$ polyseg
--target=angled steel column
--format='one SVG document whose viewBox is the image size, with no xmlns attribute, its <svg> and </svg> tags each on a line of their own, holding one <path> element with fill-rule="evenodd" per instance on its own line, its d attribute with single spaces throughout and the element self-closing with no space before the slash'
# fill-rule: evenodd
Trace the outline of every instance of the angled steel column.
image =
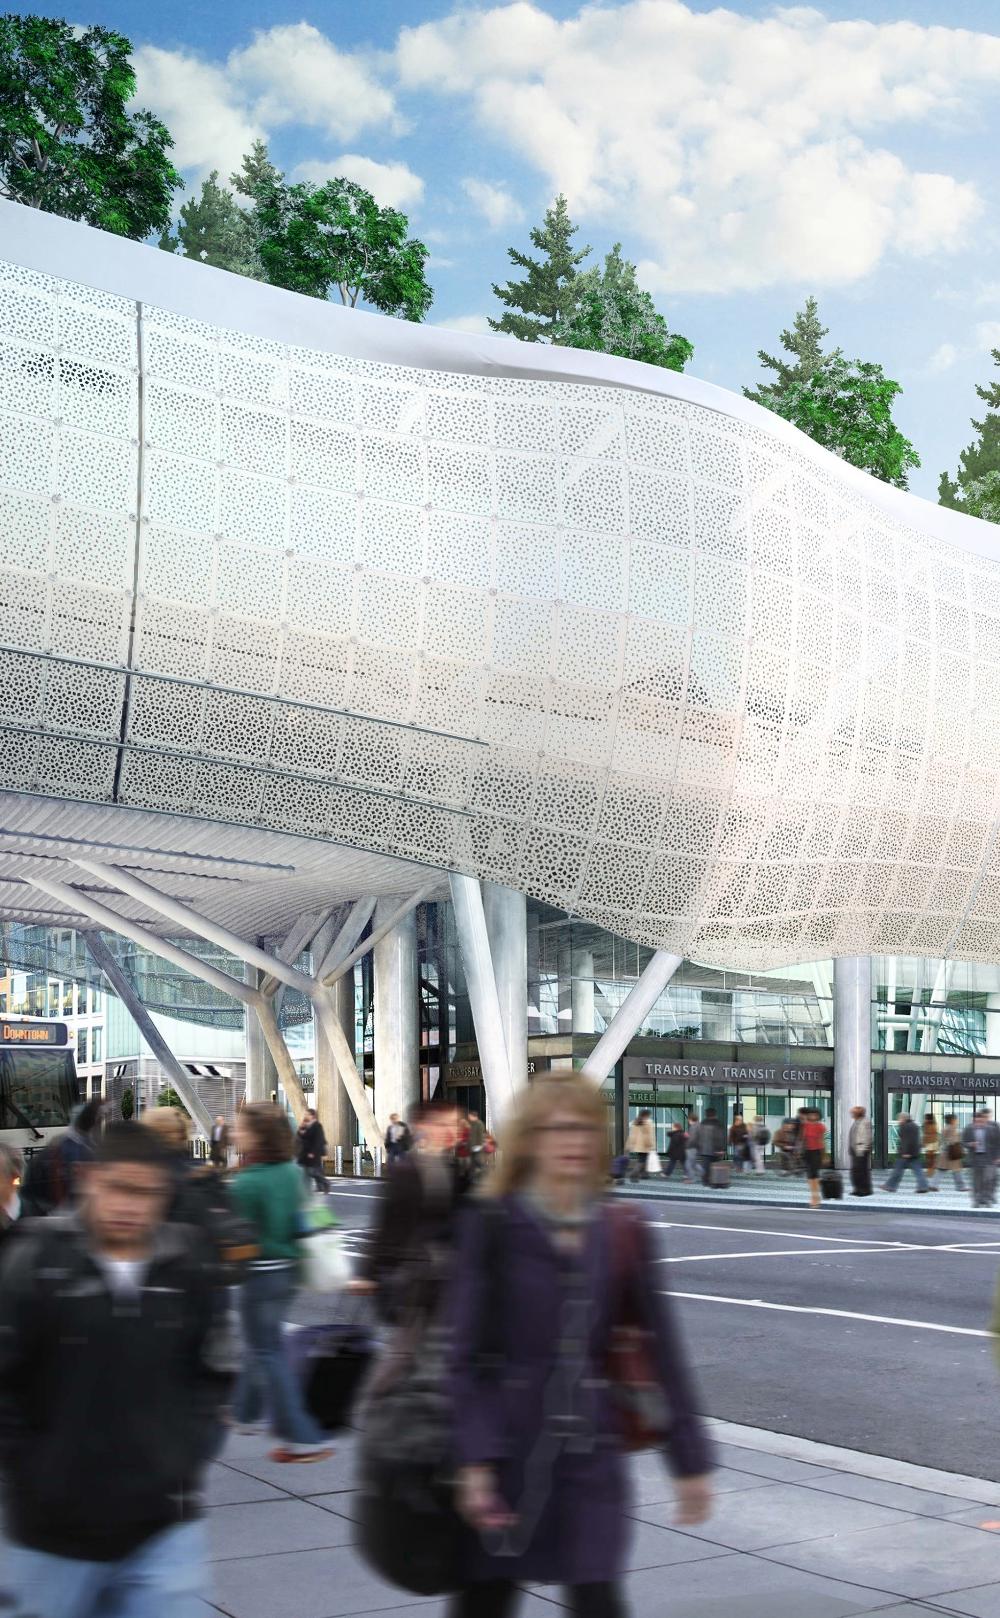
<svg viewBox="0 0 1000 1618">
<path fill-rule="evenodd" d="M 348 954 L 331 971 L 318 973 L 327 987 L 331 986 L 355 964 L 357 960 L 367 953 L 412 911 L 429 897 L 438 885 L 436 880 L 425 885 L 384 918 L 377 927 L 373 927 L 368 937 Z"/>
<path fill-rule="evenodd" d="M 483 881 L 482 888 L 484 911 L 513 1089 L 518 1091 L 527 1081 L 527 916 L 525 894 L 505 886 Z"/>
<path fill-rule="evenodd" d="M 582 1070 L 582 1075 L 600 1086 L 623 1053 L 630 1040 L 636 1035 L 659 996 L 682 962 L 682 957 L 663 951 L 656 951 L 587 1059 Z"/>
<path fill-rule="evenodd" d="M 246 1021 L 247 1080 L 246 1087 L 246 1101 L 250 1103 L 268 1100 L 271 1093 L 277 1086 L 277 1069 L 265 1040 L 259 1019 L 254 1008 L 249 1005 Z M 247 983 L 258 992 L 264 976 L 256 967 L 245 965 L 244 970 Z"/>
<path fill-rule="evenodd" d="M 326 982 L 328 975 L 338 969 L 356 949 L 362 934 L 373 913 L 376 901 L 370 898 L 356 900 L 346 917 L 325 950 L 314 950 L 314 975 L 318 981 Z"/>
<path fill-rule="evenodd" d="M 82 936 L 89 953 L 131 1015 L 148 1047 L 170 1077 L 173 1086 L 199 1131 L 206 1139 L 210 1139 L 213 1123 L 211 1115 L 194 1088 L 190 1073 L 173 1053 L 148 1010 L 139 997 L 133 984 L 97 931 L 85 931 Z"/>
<path fill-rule="evenodd" d="M 834 1048 L 833 1145 L 834 1163 L 841 1168 L 849 1167 L 850 1109 L 855 1105 L 863 1105 L 871 1118 L 872 972 L 871 956 L 842 957 L 834 960 L 833 1003 Z"/>
<path fill-rule="evenodd" d="M 420 1094 L 419 1057 L 419 978 L 417 952 L 416 912 L 412 909 L 386 932 L 382 925 L 399 911 L 396 899 L 378 899 L 374 914 L 375 931 L 382 934 L 373 949 L 375 1098 L 377 1116 L 384 1130 L 392 1113 L 404 1115 Z"/>
<path fill-rule="evenodd" d="M 478 880 L 458 873 L 451 873 L 450 881 L 457 933 L 465 973 L 480 1059 L 489 1118 L 492 1125 L 501 1120 L 513 1097 L 511 1069 L 504 1031 L 503 1019 L 494 972 L 481 888 Z"/>
<path fill-rule="evenodd" d="M 352 1054 L 334 1013 L 330 991 L 312 977 L 278 960 L 221 925 L 201 916 L 179 901 L 161 892 L 128 872 L 93 861 L 76 859 L 74 864 L 136 898 L 169 919 L 292 987 L 297 988 L 312 1001 L 334 1051 L 341 1076 L 358 1116 L 362 1132 L 370 1148 L 381 1147 L 382 1137 L 364 1086 L 357 1073 Z M 264 1034 L 275 1058 L 283 1084 L 290 1066 L 295 1093 L 304 1107 L 301 1089 L 277 1025 L 272 1006 L 262 995 L 256 1007 Z M 283 1068 L 282 1049 L 289 1062 Z"/>
</svg>

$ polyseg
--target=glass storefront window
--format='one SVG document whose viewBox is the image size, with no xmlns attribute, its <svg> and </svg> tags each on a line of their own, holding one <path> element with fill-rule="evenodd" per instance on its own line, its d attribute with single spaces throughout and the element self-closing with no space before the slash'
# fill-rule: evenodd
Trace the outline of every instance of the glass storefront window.
<svg viewBox="0 0 1000 1618">
<path fill-rule="evenodd" d="M 94 1027 L 91 1031 L 91 1059 L 92 1063 L 100 1062 L 102 1058 L 102 1039 L 103 1031 L 101 1027 Z"/>
<path fill-rule="evenodd" d="M 80 1064 L 86 1064 L 88 1060 L 87 1051 L 88 1045 L 86 1028 L 81 1028 L 77 1030 L 77 1062 Z"/>
</svg>

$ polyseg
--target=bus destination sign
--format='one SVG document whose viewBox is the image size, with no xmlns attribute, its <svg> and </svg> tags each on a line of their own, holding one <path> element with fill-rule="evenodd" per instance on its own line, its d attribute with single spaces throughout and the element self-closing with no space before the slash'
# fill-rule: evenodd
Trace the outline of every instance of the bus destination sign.
<svg viewBox="0 0 1000 1618">
<path fill-rule="evenodd" d="M 56 1022 L 37 1022 L 13 1019 L 0 1019 L 0 1045 L 35 1046 L 66 1046 L 68 1042 L 68 1029 L 66 1023 Z"/>
</svg>

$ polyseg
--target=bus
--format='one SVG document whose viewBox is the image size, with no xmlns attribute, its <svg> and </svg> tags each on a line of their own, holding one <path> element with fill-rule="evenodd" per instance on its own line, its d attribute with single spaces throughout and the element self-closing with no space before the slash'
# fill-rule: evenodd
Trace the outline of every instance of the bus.
<svg viewBox="0 0 1000 1618">
<path fill-rule="evenodd" d="M 45 1018 L 0 1016 L 0 1142 L 24 1151 L 38 1150 L 54 1135 L 68 1126 L 80 1096 L 68 1023 Z"/>
</svg>

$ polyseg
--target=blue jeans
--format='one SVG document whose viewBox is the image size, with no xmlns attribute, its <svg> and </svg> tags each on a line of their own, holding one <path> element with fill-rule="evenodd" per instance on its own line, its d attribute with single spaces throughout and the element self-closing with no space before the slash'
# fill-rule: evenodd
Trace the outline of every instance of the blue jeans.
<svg viewBox="0 0 1000 1618">
<path fill-rule="evenodd" d="M 928 1189 L 928 1183 L 921 1158 L 915 1155 L 911 1158 L 898 1157 L 896 1162 L 885 1182 L 884 1190 L 895 1190 L 901 1182 L 904 1173 L 907 1168 L 912 1169 L 916 1178 L 919 1191 Z"/>
<path fill-rule="evenodd" d="M 291 1367 L 284 1343 L 283 1323 L 295 1289 L 295 1270 L 292 1264 L 276 1269 L 250 1271 L 240 1291 L 240 1309 L 244 1344 L 241 1365 L 233 1400 L 234 1419 L 240 1424 L 251 1424 L 261 1418 L 266 1408 L 274 1435 L 286 1443 L 320 1446 L 326 1437 L 306 1409 L 300 1388 Z"/>
<path fill-rule="evenodd" d="M 182 1523 L 162 1531 L 124 1558 L 113 1562 L 79 1561 L 15 1545 L 7 1546 L 0 1560 L 0 1595 L 13 1599 L 13 1608 L 0 1604 L 0 1610 L 14 1618 L 111 1618 L 198 1618 L 206 1590 L 206 1536 L 203 1522 Z"/>
</svg>

